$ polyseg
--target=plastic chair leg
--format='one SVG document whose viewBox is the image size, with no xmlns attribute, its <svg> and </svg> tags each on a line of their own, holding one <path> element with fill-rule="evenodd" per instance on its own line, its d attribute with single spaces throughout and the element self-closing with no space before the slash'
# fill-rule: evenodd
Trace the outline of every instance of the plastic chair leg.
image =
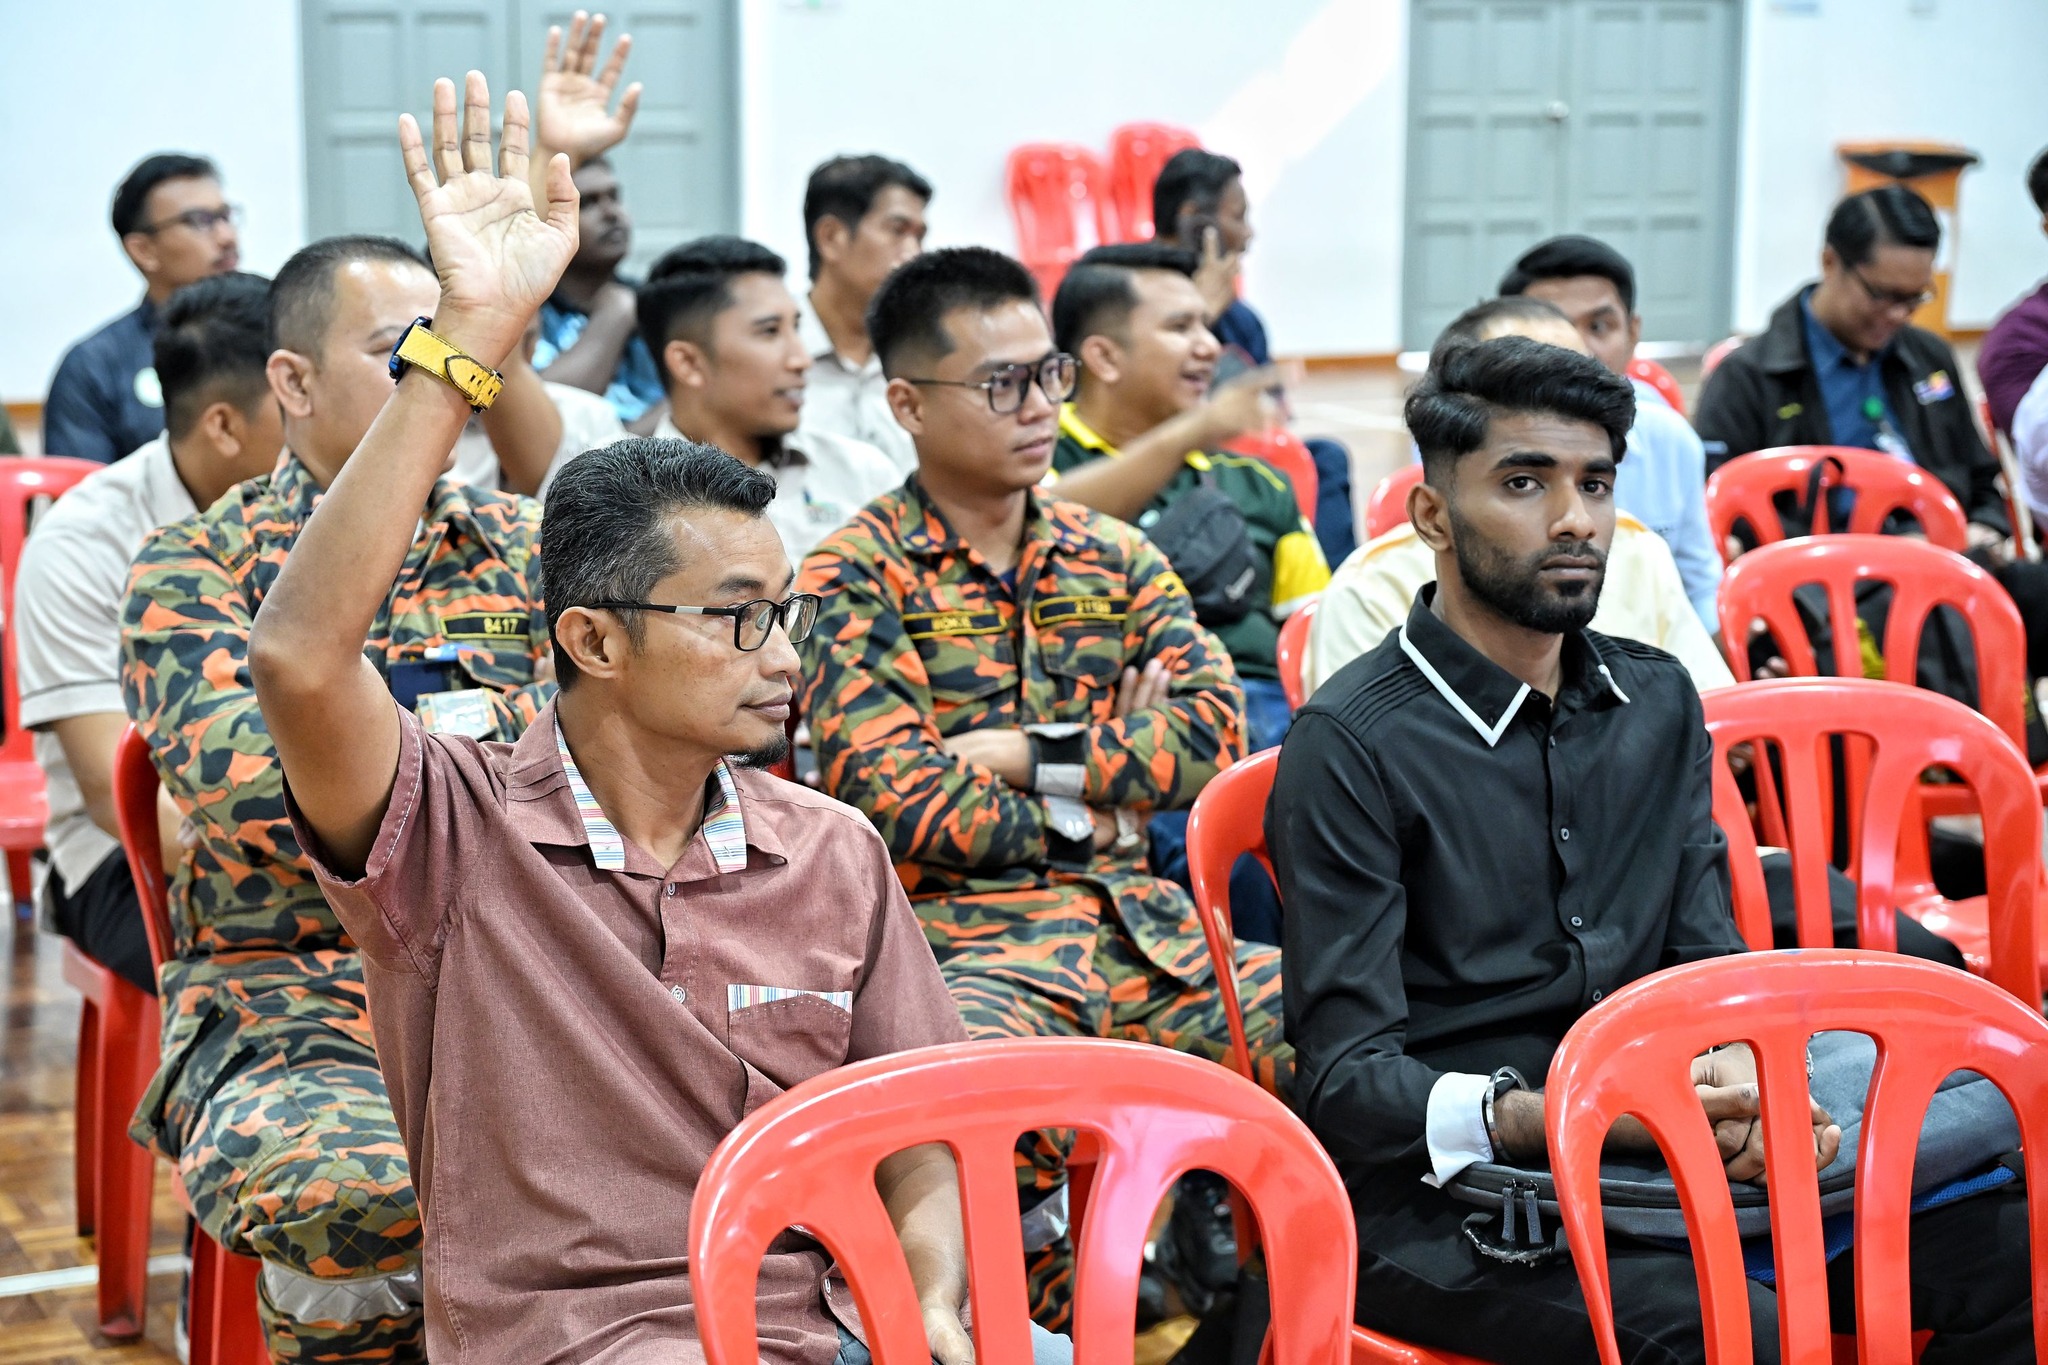
<svg viewBox="0 0 2048 1365">
<path fill-rule="evenodd" d="M 152 1153 L 132 1140 L 127 1131 L 129 1119 L 158 1062 L 157 1014 L 153 998 L 115 977 L 103 1008 L 95 1139 L 98 1285 L 97 1302 L 100 1331 L 111 1340 L 139 1337 L 144 1329 L 152 1195 L 155 1161 Z"/>
<path fill-rule="evenodd" d="M 88 995 L 84 1000 L 80 1018 L 75 1077 L 74 1117 L 74 1181 L 77 1234 L 82 1238 L 92 1237 L 98 1224 L 99 1196 L 97 1146 L 100 1130 L 98 1107 L 101 1086 L 100 1069 L 100 1018 L 97 1000 Z"/>
<path fill-rule="evenodd" d="M 271 1360 L 256 1308 L 259 1261 L 227 1252 L 201 1229 L 193 1229 L 193 1266 L 189 1288 L 188 1319 L 191 1365 L 266 1365 Z"/>
<path fill-rule="evenodd" d="M 7 852 L 7 863 L 11 891 L 18 917 L 33 917 L 33 890 L 32 853 L 28 850 L 13 849 Z"/>
</svg>

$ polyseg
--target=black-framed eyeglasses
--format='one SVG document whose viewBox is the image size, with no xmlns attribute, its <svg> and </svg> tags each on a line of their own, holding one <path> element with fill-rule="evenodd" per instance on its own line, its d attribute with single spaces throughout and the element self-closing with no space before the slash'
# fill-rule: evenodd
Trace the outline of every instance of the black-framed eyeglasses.
<svg viewBox="0 0 2048 1365">
<path fill-rule="evenodd" d="M 1037 362 L 1008 364 L 998 368 L 982 381 L 953 381 L 930 378 L 914 378 L 907 381 L 915 385 L 959 387 L 984 390 L 991 411 L 998 415 L 1009 415 L 1021 409 L 1030 383 L 1035 381 L 1048 400 L 1055 404 L 1063 403 L 1072 395 L 1078 375 L 1078 364 L 1074 357 L 1062 352 L 1053 352 Z"/>
<path fill-rule="evenodd" d="M 1861 287 L 1873 304 L 1886 308 L 1895 308 L 1915 311 L 1935 299 L 1935 293 L 1930 291 L 1908 294 L 1882 289 L 1872 284 L 1856 266 L 1845 264 L 1845 268 Z"/>
<path fill-rule="evenodd" d="M 718 607 L 681 606 L 642 602 L 604 601 L 593 604 L 597 608 L 615 611 L 647 611 L 678 615 L 728 617 L 733 620 L 735 648 L 743 652 L 752 652 L 763 647 L 779 618 L 791 643 L 800 643 L 810 636 L 816 620 L 821 598 L 814 595 L 798 593 L 779 603 L 766 599 L 758 599 L 732 606 Z"/>
<path fill-rule="evenodd" d="M 223 224 L 234 224 L 240 220 L 241 211 L 238 206 L 229 204 L 216 208 L 197 208 L 174 215 L 161 222 L 136 229 L 144 234 L 153 235 L 174 226 L 186 227 L 197 233 L 206 234 Z"/>
</svg>

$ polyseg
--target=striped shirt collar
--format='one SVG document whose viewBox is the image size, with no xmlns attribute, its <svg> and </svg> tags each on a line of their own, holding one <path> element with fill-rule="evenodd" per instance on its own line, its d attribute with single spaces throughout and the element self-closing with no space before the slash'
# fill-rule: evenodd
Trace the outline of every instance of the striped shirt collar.
<svg viewBox="0 0 2048 1365">
<path fill-rule="evenodd" d="M 747 864 L 746 833 L 737 786 L 726 762 L 721 760 L 714 770 L 719 793 L 707 805 L 700 829 L 720 874 L 742 872 Z M 598 869 L 610 871 L 626 870 L 624 839 L 596 801 L 572 757 L 557 718 L 552 718 L 555 745 Z"/>
</svg>

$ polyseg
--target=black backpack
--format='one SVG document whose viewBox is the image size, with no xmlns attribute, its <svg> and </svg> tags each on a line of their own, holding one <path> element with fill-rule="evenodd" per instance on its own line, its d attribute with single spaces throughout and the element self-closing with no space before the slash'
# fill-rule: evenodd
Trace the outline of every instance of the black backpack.
<svg viewBox="0 0 2048 1365">
<path fill-rule="evenodd" d="M 1139 527 L 1167 558 L 1189 592 L 1198 622 L 1211 628 L 1233 624 L 1245 618 L 1260 602 L 1261 568 L 1243 512 L 1231 498 L 1219 490 L 1206 472 L 1197 472 L 1198 484 L 1175 497 L 1161 513 L 1139 518 Z"/>
</svg>

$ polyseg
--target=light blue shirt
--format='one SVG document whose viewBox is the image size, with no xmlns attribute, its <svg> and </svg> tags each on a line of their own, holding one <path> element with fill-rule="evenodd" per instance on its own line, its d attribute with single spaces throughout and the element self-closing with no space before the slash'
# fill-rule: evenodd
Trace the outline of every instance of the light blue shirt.
<svg viewBox="0 0 2048 1365">
<path fill-rule="evenodd" d="M 1688 422 L 1648 386 L 1632 380 L 1637 391 L 1637 417 L 1627 439 L 1627 455 L 1617 468 L 1615 503 L 1656 532 L 1671 550 L 1688 598 L 1709 632 L 1718 630 L 1717 592 L 1724 568 L 1708 527 L 1704 503 L 1705 459 L 1702 442 Z"/>
</svg>

